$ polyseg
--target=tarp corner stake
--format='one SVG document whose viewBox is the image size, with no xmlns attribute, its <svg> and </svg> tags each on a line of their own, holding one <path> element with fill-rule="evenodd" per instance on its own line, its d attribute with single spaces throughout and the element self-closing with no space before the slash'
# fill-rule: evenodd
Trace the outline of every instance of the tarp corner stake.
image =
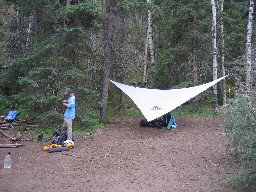
<svg viewBox="0 0 256 192">
<path fill-rule="evenodd" d="M 146 119 L 149 121 L 153 120 L 169 112 L 196 96 L 223 79 L 229 75 L 227 75 L 208 83 L 193 87 L 188 88 L 176 89 L 165 90 L 153 89 L 141 88 L 127 85 L 123 84 L 110 80 L 114 84 L 126 94 L 130 97 L 140 110 Z"/>
</svg>

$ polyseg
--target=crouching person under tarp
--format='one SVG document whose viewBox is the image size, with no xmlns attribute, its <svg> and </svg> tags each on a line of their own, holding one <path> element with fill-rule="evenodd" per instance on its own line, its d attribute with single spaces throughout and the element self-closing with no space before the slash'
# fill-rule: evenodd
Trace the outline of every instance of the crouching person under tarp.
<svg viewBox="0 0 256 192">
<path fill-rule="evenodd" d="M 164 115 L 154 120 L 150 121 L 148 121 L 144 118 L 141 120 L 140 125 L 140 126 L 145 127 L 150 127 L 154 128 L 155 127 L 160 128 L 165 127 L 170 130 L 170 129 L 175 128 L 177 128 L 177 126 L 174 116 L 172 116 L 170 112 L 169 112 Z"/>
</svg>

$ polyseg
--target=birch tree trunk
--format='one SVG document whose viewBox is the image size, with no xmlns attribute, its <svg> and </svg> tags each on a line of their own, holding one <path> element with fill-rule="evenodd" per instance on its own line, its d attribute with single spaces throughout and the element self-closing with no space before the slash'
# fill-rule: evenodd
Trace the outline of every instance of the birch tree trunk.
<svg viewBox="0 0 256 192">
<path fill-rule="evenodd" d="M 29 17 L 29 21 L 27 29 L 27 33 L 28 37 L 27 36 L 25 45 L 26 51 L 28 50 L 29 46 L 29 44 L 30 40 L 29 35 L 31 32 L 33 21 L 34 16 L 34 12 L 33 10 Z"/>
<path fill-rule="evenodd" d="M 254 4 L 254 0 L 250 0 L 249 11 L 248 21 L 247 30 L 247 34 L 246 51 L 247 60 L 246 71 L 246 90 L 248 94 L 251 92 L 252 86 L 252 43 L 251 45 L 252 39 L 252 32 L 253 14 Z"/>
<path fill-rule="evenodd" d="M 151 10 L 148 10 L 148 15 L 147 28 L 147 32 L 145 44 L 145 57 L 144 66 L 143 79 L 143 83 L 146 83 L 148 81 L 148 77 L 147 73 L 148 65 L 147 60 L 148 62 L 148 49 L 149 47 L 150 55 L 150 60 L 151 66 L 154 66 L 155 64 L 155 52 L 153 38 L 152 20 L 152 14 Z M 147 0 L 147 3 L 151 4 L 151 0 Z"/>
<path fill-rule="evenodd" d="M 146 83 L 148 78 L 147 75 L 148 60 L 148 31 L 147 34 L 145 45 L 145 57 L 144 62 L 143 77 L 143 83 L 145 84 Z"/>
<path fill-rule="evenodd" d="M 215 0 L 211 0 L 212 14 L 212 44 L 213 66 L 213 80 L 216 80 L 218 77 L 218 72 L 217 55 L 217 38 L 216 15 L 216 7 Z M 218 112 L 218 104 L 217 89 L 217 85 L 216 83 L 213 87 L 214 97 L 214 103 L 215 101 L 214 108 L 215 112 Z"/>
<path fill-rule="evenodd" d="M 198 85 L 198 68 L 197 59 L 196 50 L 194 42 L 195 41 L 194 38 L 194 34 L 192 38 L 193 39 L 192 42 L 193 40 L 192 55 L 192 68 L 193 78 L 193 82 L 196 84 L 194 85 Z M 192 19 L 196 22 L 195 20 L 197 19 L 195 17 Z"/>
<path fill-rule="evenodd" d="M 147 28 L 148 34 L 148 43 L 150 51 L 150 56 L 151 66 L 154 66 L 155 64 L 155 52 L 154 48 L 153 35 L 152 18 L 152 14 L 151 10 L 148 10 L 148 30 Z M 147 3 L 151 4 L 151 0 L 147 0 Z"/>
<path fill-rule="evenodd" d="M 221 47 L 222 47 L 221 54 L 221 61 L 222 71 L 222 75 L 224 76 L 226 75 L 225 62 L 225 48 L 224 31 L 224 27 L 223 18 L 221 18 L 221 40 L 222 38 Z M 226 105 L 226 99 L 227 101 L 226 94 L 227 94 L 226 91 L 226 79 L 223 79 L 222 85 L 223 91 L 223 105 Z M 221 13 L 225 12 L 224 11 L 224 0 L 221 0 Z"/>
</svg>

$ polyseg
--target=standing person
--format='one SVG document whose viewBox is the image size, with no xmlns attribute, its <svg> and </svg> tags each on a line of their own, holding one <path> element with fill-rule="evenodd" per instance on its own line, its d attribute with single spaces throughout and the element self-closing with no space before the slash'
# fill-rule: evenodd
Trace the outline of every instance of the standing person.
<svg viewBox="0 0 256 192">
<path fill-rule="evenodd" d="M 63 100 L 63 105 L 65 108 L 64 116 L 64 120 L 63 127 L 67 128 L 67 140 L 71 140 L 72 142 L 72 121 L 75 117 L 76 104 L 76 100 L 75 95 L 70 88 L 66 88 L 65 95 L 69 96 L 67 100 Z"/>
<path fill-rule="evenodd" d="M 4 119 L 0 120 L 0 124 L 3 124 L 12 123 L 15 119 L 17 115 L 17 111 L 15 110 L 15 106 L 13 105 L 11 105 L 9 106 L 10 110 L 6 116 L 2 116 L 0 117 Z"/>
</svg>

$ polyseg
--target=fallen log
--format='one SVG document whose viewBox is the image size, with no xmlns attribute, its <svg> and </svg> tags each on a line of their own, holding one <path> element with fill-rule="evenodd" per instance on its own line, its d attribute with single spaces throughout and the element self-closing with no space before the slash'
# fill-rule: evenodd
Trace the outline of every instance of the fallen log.
<svg viewBox="0 0 256 192">
<path fill-rule="evenodd" d="M 1 130 L 9 130 L 9 128 L 5 126 L 1 126 L 3 127 L 0 127 Z"/>
<path fill-rule="evenodd" d="M 23 146 L 22 144 L 0 144 L 0 148 L 13 148 Z"/>
</svg>

